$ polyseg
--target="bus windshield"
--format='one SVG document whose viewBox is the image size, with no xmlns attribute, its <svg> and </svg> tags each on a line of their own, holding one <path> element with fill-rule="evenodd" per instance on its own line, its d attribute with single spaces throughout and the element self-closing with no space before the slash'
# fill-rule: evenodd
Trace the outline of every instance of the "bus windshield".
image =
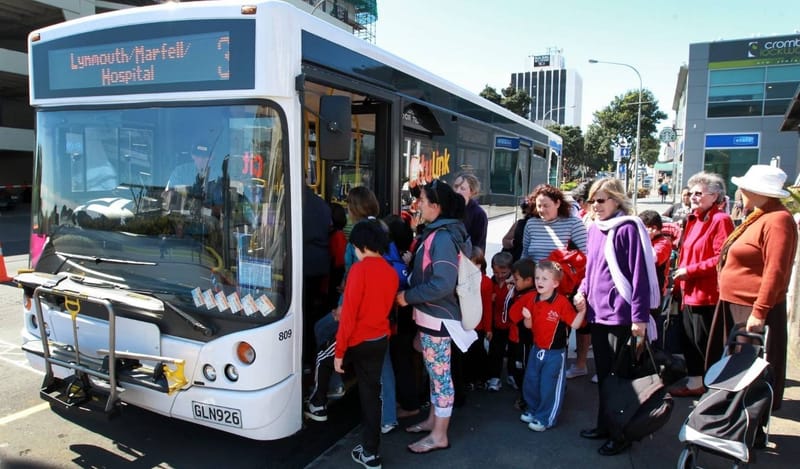
<svg viewBox="0 0 800 469">
<path fill-rule="evenodd" d="M 101 283 L 153 295 L 182 310 L 247 326 L 275 321 L 286 314 L 288 293 L 287 231 L 284 168 L 285 123 L 280 109 L 268 103 L 230 105 L 84 109 L 80 110 L 39 110 L 37 117 L 36 191 L 33 198 L 34 230 L 31 257 L 37 271 L 74 273 Z"/>
</svg>

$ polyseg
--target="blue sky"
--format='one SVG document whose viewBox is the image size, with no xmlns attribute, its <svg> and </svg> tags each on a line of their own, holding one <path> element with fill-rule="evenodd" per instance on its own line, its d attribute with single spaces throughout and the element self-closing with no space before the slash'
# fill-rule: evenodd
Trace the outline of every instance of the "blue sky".
<svg viewBox="0 0 800 469">
<path fill-rule="evenodd" d="M 795 2 L 783 0 L 678 0 L 657 2 L 644 0 L 552 0 L 378 0 L 377 45 L 473 92 L 479 93 L 486 84 L 499 89 L 508 85 L 511 73 L 525 71 L 531 66 L 527 56 L 545 54 L 549 47 L 562 48 L 567 68 L 576 69 L 583 79 L 583 108 L 581 124 L 585 131 L 592 118 L 592 113 L 608 105 L 614 97 L 630 90 L 638 90 L 638 79 L 632 70 L 620 66 L 587 63 L 590 58 L 630 64 L 640 71 L 644 88 L 651 90 L 669 119 L 660 124 L 659 128 L 671 123 L 675 113 L 671 110 L 679 67 L 688 61 L 689 43 L 794 34 L 800 30 L 800 19 Z"/>
</svg>

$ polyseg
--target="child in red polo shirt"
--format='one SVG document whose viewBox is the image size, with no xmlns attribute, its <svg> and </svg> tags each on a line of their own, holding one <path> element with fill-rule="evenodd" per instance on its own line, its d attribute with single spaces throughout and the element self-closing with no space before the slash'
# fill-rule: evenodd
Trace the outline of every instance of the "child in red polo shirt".
<svg viewBox="0 0 800 469">
<path fill-rule="evenodd" d="M 515 403 L 515 408 L 524 411 L 528 409 L 522 394 L 523 380 L 526 366 L 533 341 L 530 329 L 523 324 L 523 309 L 533 302 L 536 296 L 535 281 L 536 264 L 533 260 L 526 258 L 517 261 L 512 265 L 512 270 L 514 286 L 506 302 L 507 315 L 511 324 L 509 331 L 509 375 L 519 393 L 518 397 Z"/>
<path fill-rule="evenodd" d="M 499 252 L 492 257 L 491 266 L 493 273 L 492 280 L 492 326 L 486 335 L 490 342 L 488 354 L 488 378 L 486 386 L 489 391 L 499 391 L 502 387 L 500 378 L 502 373 L 503 361 L 506 355 L 510 322 L 505 311 L 505 301 L 511 287 L 509 280 L 513 258 L 510 252 Z"/>
<path fill-rule="evenodd" d="M 556 291 L 563 274 L 559 265 L 550 261 L 541 261 L 536 265 L 535 284 L 537 295 L 522 312 L 524 319 L 524 325 L 532 330 L 534 343 L 529 356 L 523 383 L 523 394 L 528 410 L 519 417 L 531 430 L 541 432 L 555 425 L 563 403 L 566 381 L 567 346 L 570 328 L 576 329 L 582 325 L 585 313 L 577 313 L 568 299 Z"/>
</svg>

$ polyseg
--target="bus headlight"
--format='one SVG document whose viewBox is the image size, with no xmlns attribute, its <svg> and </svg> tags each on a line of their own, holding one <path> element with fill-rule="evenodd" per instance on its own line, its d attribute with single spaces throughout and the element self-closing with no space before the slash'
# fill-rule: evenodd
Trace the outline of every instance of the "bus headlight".
<svg viewBox="0 0 800 469">
<path fill-rule="evenodd" d="M 227 366 L 226 364 L 224 371 L 226 376 L 230 381 L 234 382 L 238 380 L 239 376 L 238 372 L 236 368 L 233 364 L 228 364 Z"/>
<path fill-rule="evenodd" d="M 215 369 L 212 365 L 208 364 L 207 364 L 203 366 L 203 374 L 205 378 L 209 381 L 215 381 L 217 377 L 217 374 Z"/>
<path fill-rule="evenodd" d="M 249 343 L 245 342 L 239 342 L 237 345 L 237 358 L 243 363 L 247 365 L 252 364 L 256 358 L 256 354 L 254 349 Z"/>
</svg>

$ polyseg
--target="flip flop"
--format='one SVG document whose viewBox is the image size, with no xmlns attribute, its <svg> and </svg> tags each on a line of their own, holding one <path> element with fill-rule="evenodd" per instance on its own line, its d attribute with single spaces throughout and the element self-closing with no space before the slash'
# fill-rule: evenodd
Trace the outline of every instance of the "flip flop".
<svg viewBox="0 0 800 469">
<path fill-rule="evenodd" d="M 405 431 L 409 433 L 414 433 L 431 432 L 432 430 L 424 428 L 423 428 L 421 424 L 415 424 L 408 427 L 406 427 Z"/>
<path fill-rule="evenodd" d="M 450 448 L 449 442 L 446 446 L 435 446 L 434 442 L 431 439 L 427 438 L 407 446 L 408 451 L 415 454 L 424 454 L 439 450 L 445 450 Z M 422 450 L 420 451 L 416 451 L 411 447 L 416 447 Z"/>
</svg>

